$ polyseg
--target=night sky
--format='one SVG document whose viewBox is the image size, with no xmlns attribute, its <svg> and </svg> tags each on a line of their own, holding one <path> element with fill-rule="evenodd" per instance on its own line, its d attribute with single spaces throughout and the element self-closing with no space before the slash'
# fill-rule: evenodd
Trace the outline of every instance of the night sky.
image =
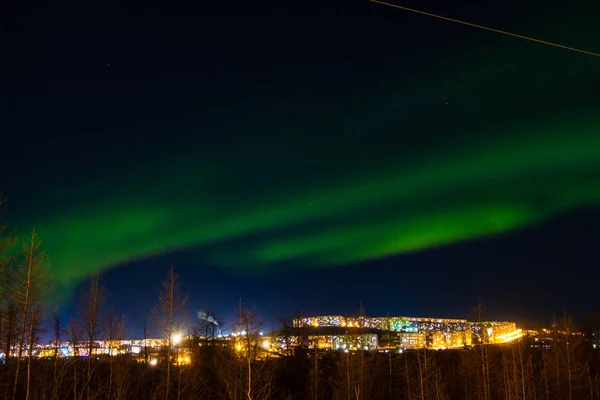
<svg viewBox="0 0 600 400">
<path fill-rule="evenodd" d="M 228 317 L 241 297 L 247 305 L 255 305 L 267 322 L 294 312 L 326 314 L 355 312 L 361 299 L 368 313 L 470 318 L 478 297 L 486 304 L 489 318 L 506 318 L 530 325 L 546 322 L 565 308 L 578 312 L 598 307 L 600 224 L 600 57 L 590 56 L 442 21 L 365 1 L 177 2 L 17 3 L 2 16 L 0 184 L 9 203 L 3 217 L 20 233 L 36 228 L 46 248 L 64 303 L 91 272 L 102 271 L 112 300 L 136 330 L 160 291 L 160 282 L 169 266 L 174 263 L 190 299 L 189 312 L 208 306 Z M 412 0 L 397 4 L 600 53 L 599 3 L 465 1 L 458 5 L 440 1 L 419 2 Z"/>
</svg>

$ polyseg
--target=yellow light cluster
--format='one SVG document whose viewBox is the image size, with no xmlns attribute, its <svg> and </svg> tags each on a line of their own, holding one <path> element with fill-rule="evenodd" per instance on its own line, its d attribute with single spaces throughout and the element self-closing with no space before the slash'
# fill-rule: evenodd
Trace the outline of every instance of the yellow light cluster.
<svg viewBox="0 0 600 400">
<path fill-rule="evenodd" d="M 43 349 L 38 353 L 38 357 L 43 358 L 50 357 L 54 357 L 55 353 L 56 353 L 54 349 Z"/>
<path fill-rule="evenodd" d="M 182 356 L 178 357 L 177 363 L 180 365 L 189 365 L 191 362 L 191 360 L 189 356 L 180 357 Z"/>
<path fill-rule="evenodd" d="M 495 343 L 508 343 L 519 339 L 523 337 L 523 331 L 520 329 L 516 329 L 515 331 L 496 336 L 494 342 Z"/>
</svg>

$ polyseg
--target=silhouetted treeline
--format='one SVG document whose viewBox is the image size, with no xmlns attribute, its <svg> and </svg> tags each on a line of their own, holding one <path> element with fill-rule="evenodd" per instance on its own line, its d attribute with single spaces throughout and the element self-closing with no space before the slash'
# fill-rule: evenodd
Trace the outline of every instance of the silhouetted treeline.
<svg viewBox="0 0 600 400">
<path fill-rule="evenodd" d="M 124 355 L 92 359 L 91 372 L 89 359 L 80 358 L 32 359 L 29 399 L 202 399 L 213 400 L 312 399 L 356 400 L 421 399 L 484 399 L 600 399 L 599 375 L 600 361 L 598 353 L 583 343 L 580 336 L 567 337 L 556 333 L 557 345 L 548 349 L 533 348 L 531 338 L 506 346 L 488 346 L 483 353 L 480 349 L 434 351 L 430 350 L 408 351 L 401 354 L 376 352 L 327 352 L 316 355 L 318 362 L 314 362 L 315 354 L 297 349 L 292 356 L 260 360 L 250 360 L 229 347 L 205 346 L 194 348 L 191 364 L 183 366 L 171 365 L 168 383 L 166 359 L 155 367 L 139 361 L 138 357 Z M 12 398 L 14 370 L 21 367 L 21 375 L 25 376 L 27 366 L 12 359 L 1 367 L 2 396 Z M 26 398 L 26 382 L 22 380 L 15 393 L 17 398 Z"/>
</svg>

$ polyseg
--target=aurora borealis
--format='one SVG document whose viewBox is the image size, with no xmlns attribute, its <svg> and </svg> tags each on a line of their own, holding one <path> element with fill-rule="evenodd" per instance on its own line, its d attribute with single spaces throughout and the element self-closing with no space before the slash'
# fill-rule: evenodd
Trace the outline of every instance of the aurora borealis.
<svg viewBox="0 0 600 400">
<path fill-rule="evenodd" d="M 252 265 L 261 266 L 292 258 L 301 258 L 312 264 L 347 263 L 412 251 L 518 228 L 575 207 L 594 203 L 600 199 L 600 188 L 594 188 L 600 153 L 600 137 L 593 132 L 594 126 L 588 123 L 580 127 L 569 125 L 572 134 L 566 136 L 559 134 L 568 127 L 558 126 L 536 128 L 546 135 L 503 139 L 487 145 L 465 146 L 447 153 L 437 150 L 436 155 L 425 160 L 367 172 L 352 171 L 355 181 L 335 182 L 335 176 L 315 178 L 312 187 L 292 189 L 290 194 L 277 194 L 277 189 L 259 188 L 240 204 L 219 187 L 208 192 L 200 176 L 195 186 L 189 186 L 196 178 L 190 177 L 180 182 L 161 181 L 159 185 L 165 189 L 164 197 L 151 197 L 137 191 L 138 201 L 116 195 L 108 200 L 39 220 L 39 232 L 55 232 L 45 240 L 60 278 L 78 279 L 93 271 L 135 259 L 194 246 L 202 247 L 201 255 L 215 265 L 231 267 Z M 230 257 L 226 243 L 242 236 L 255 236 L 257 240 L 232 244 L 237 255 Z M 189 198 L 177 199 L 179 193 L 185 193 Z M 209 175 L 207 181 L 220 179 Z"/>
<path fill-rule="evenodd" d="M 294 3 L 248 21 L 233 16 L 197 27 L 196 37 L 178 26 L 180 15 L 165 23 L 173 31 L 164 37 L 150 29 L 154 16 L 136 16 L 141 34 L 129 29 L 125 17 L 116 17 L 114 31 L 92 40 L 101 17 L 70 11 L 83 33 L 78 39 L 67 39 L 76 22 L 68 22 L 52 39 L 64 44 L 57 48 L 39 38 L 31 59 L 38 62 L 52 52 L 59 54 L 55 65 L 14 72 L 14 89 L 22 91 L 13 105 L 17 116 L 44 105 L 37 118 L 15 122 L 15 141 L 7 146 L 4 167 L 14 171 L 3 186 L 9 202 L 8 219 L 21 232 L 37 226 L 59 282 L 70 287 L 93 272 L 184 250 L 200 267 L 266 273 L 291 261 L 301 269 L 339 267 L 474 240 L 531 226 L 570 210 L 600 203 L 599 59 L 406 14 L 377 5 L 357 3 L 342 9 L 300 9 Z M 590 37 L 585 16 L 567 13 L 559 34 L 552 37 L 554 16 L 542 16 L 530 24 L 527 10 L 506 27 L 594 50 L 600 36 Z M 265 23 L 246 37 L 226 32 L 213 43 L 197 38 L 227 20 L 238 33 Z M 485 17 L 477 22 L 494 24 L 509 17 L 508 11 Z M 311 32 L 296 32 L 314 15 Z M 281 32 L 278 38 L 268 38 L 269 29 Z M 476 18 L 478 9 L 471 9 L 465 17 Z M 356 24 L 356 20 L 369 28 L 368 35 Z M 124 35 L 130 39 L 126 47 L 118 40 Z M 327 21 L 338 16 L 333 29 Z M 65 55 L 73 50 L 79 57 Z"/>
</svg>

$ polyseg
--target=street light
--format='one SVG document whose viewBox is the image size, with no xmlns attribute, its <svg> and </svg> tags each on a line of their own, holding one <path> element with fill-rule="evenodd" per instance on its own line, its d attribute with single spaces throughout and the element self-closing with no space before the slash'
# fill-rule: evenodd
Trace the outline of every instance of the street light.
<svg viewBox="0 0 600 400">
<path fill-rule="evenodd" d="M 174 345 L 178 345 L 180 342 L 182 338 L 182 337 L 181 333 L 174 333 L 171 338 L 172 341 Z"/>
</svg>

